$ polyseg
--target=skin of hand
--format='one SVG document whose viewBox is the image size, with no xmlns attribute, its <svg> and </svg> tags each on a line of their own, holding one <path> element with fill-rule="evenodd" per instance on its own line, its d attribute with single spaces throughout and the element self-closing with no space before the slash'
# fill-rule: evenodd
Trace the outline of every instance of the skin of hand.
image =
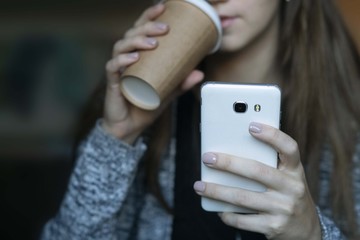
<svg viewBox="0 0 360 240">
<path fill-rule="evenodd" d="M 125 68 L 139 60 L 140 56 L 139 51 L 144 50 L 151 50 L 156 48 L 158 43 L 156 37 L 167 34 L 169 30 L 169 25 L 155 20 L 165 9 L 164 4 L 159 4 L 146 9 L 135 23 L 134 26 L 125 33 L 123 38 L 115 43 L 113 50 L 113 57 L 106 63 L 107 82 L 104 112 L 103 127 L 106 131 L 130 144 L 132 144 L 145 128 L 151 124 L 156 118 L 166 107 L 169 103 L 183 92 L 188 90 L 198 83 L 203 79 L 204 75 L 201 71 L 195 70 L 187 77 L 176 92 L 167 98 L 157 110 L 151 111 L 143 110 L 132 105 L 124 98 L 119 87 L 120 77 Z"/>
<path fill-rule="evenodd" d="M 321 239 L 321 229 L 315 206 L 307 185 L 298 147 L 297 142 L 281 131 L 270 126 L 258 123 L 251 123 L 249 127 L 250 134 L 257 139 L 266 143 L 273 147 L 279 153 L 279 161 L 278 168 L 273 168 L 254 160 L 246 159 L 233 156 L 222 153 L 205 153 L 202 160 L 205 165 L 212 168 L 228 172 L 254 180 L 266 186 L 267 190 L 264 192 L 257 192 L 241 189 L 228 187 L 199 181 L 194 183 L 194 188 L 198 195 L 226 202 L 239 206 L 256 210 L 258 214 L 240 214 L 227 212 L 218 214 L 225 224 L 240 229 L 247 230 L 264 234 L 269 239 L 287 240 L 290 239 L 304 240 L 315 239 Z"/>
</svg>

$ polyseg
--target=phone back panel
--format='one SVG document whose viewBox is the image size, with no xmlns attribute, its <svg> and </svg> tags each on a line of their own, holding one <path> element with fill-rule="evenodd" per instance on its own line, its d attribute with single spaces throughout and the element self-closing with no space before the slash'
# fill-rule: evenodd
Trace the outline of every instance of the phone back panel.
<svg viewBox="0 0 360 240">
<path fill-rule="evenodd" d="M 203 85 L 201 89 L 201 154 L 208 152 L 218 152 L 225 153 L 245 158 L 256 160 L 273 167 L 277 167 L 277 153 L 274 149 L 251 136 L 248 129 L 251 122 L 259 122 L 279 128 L 281 94 L 279 88 L 274 85 L 242 84 L 236 84 L 212 82 L 208 82 Z M 229 173 L 216 170 L 208 167 L 202 163 L 201 166 L 201 177 L 203 181 L 216 183 L 224 185 L 256 191 L 266 191 L 265 187 L 259 183 Z M 203 197 L 202 200 L 202 206 L 205 210 L 209 211 L 226 212 L 224 211 L 237 212 L 253 212 L 252 210 L 241 208 L 222 202 Z M 234 108 L 234 103 L 244 103 L 247 107 L 246 111 L 242 112 L 236 112 Z"/>
</svg>

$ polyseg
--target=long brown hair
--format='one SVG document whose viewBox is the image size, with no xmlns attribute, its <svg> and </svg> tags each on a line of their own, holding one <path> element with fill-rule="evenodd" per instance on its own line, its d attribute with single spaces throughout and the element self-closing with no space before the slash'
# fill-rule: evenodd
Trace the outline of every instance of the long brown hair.
<svg viewBox="0 0 360 240">
<path fill-rule="evenodd" d="M 317 200 L 319 172 L 321 153 L 326 143 L 330 146 L 333 156 L 333 169 L 331 179 L 331 202 L 334 216 L 338 223 L 349 237 L 353 234 L 359 234 L 357 228 L 352 180 L 353 158 L 355 147 L 358 140 L 360 115 L 360 109 L 357 105 L 360 101 L 360 76 L 359 72 L 360 64 L 359 57 L 354 44 L 351 40 L 335 5 L 332 0 L 293 0 L 287 4 L 284 0 L 282 4 L 280 35 L 280 46 L 279 59 L 282 64 L 284 80 L 283 84 L 284 96 L 283 123 L 284 131 L 298 141 L 303 162 L 307 167 L 307 177 L 313 196 Z"/>
<path fill-rule="evenodd" d="M 279 53 L 278 58 L 281 65 L 284 78 L 283 86 L 284 96 L 282 125 L 284 130 L 298 142 L 304 165 L 306 165 L 308 182 L 314 199 L 318 199 L 319 177 L 319 170 L 321 154 L 327 144 L 333 153 L 333 170 L 331 180 L 331 203 L 334 217 L 336 221 L 348 237 L 354 239 L 359 235 L 356 219 L 352 179 L 353 159 L 354 151 L 358 140 L 360 120 L 360 108 L 356 106 L 360 101 L 360 95 L 354 93 L 360 92 L 360 60 L 354 44 L 349 35 L 337 8 L 332 0 L 293 0 L 289 2 L 282 1 L 280 8 L 281 19 L 280 30 Z M 152 186 L 153 192 L 160 193 L 158 183 L 152 179 Z M 158 152 L 165 147 L 154 142 L 150 148 L 159 149 L 153 152 Z M 154 175 L 157 167 L 152 167 L 153 172 L 148 174 Z M 159 122 L 161 125 L 165 121 L 163 117 Z M 165 130 L 161 132 L 165 134 L 170 130 Z M 158 164 L 159 160 L 152 160 Z"/>
<path fill-rule="evenodd" d="M 281 9 L 279 52 L 278 58 L 281 65 L 284 78 L 282 86 L 284 96 L 282 122 L 283 130 L 295 139 L 299 145 L 303 163 L 307 166 L 307 178 L 313 196 L 316 201 L 319 185 L 319 169 L 321 154 L 327 144 L 333 153 L 333 170 L 331 180 L 331 203 L 335 220 L 350 239 L 356 239 L 358 235 L 353 192 L 352 175 L 354 150 L 358 139 L 360 120 L 360 109 L 357 105 L 360 101 L 360 72 L 360 60 L 354 44 L 349 36 L 333 0 L 292 0 L 288 2 L 282 0 Z M 162 196 L 157 176 L 160 158 L 168 143 L 171 130 L 171 113 L 168 109 L 150 127 L 150 138 L 148 150 L 145 156 L 147 163 L 147 181 L 148 190 L 156 196 L 167 210 L 171 212 L 169 205 Z M 96 119 L 102 116 L 105 86 L 103 81 L 84 114 L 77 140 L 82 139 L 92 127 Z M 84 121 L 91 124 L 83 124 Z"/>
</svg>

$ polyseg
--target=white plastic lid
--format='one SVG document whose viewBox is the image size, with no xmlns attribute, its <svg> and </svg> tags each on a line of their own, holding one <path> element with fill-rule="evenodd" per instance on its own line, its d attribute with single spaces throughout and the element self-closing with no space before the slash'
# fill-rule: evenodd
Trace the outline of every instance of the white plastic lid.
<svg viewBox="0 0 360 240">
<path fill-rule="evenodd" d="M 217 43 L 216 43 L 214 48 L 209 52 L 212 53 L 216 52 L 219 48 L 221 43 L 222 37 L 222 30 L 220 18 L 215 10 L 207 1 L 203 0 L 184 0 L 194 5 L 200 9 L 212 19 L 217 29 L 218 34 Z"/>
</svg>

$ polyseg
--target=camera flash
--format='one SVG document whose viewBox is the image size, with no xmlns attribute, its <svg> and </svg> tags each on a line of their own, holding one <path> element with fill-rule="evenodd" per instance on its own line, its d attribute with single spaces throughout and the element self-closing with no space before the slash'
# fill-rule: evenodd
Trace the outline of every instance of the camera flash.
<svg viewBox="0 0 360 240">
<path fill-rule="evenodd" d="M 255 112 L 260 112 L 261 110 L 261 105 L 257 104 L 255 104 L 254 107 Z"/>
</svg>

